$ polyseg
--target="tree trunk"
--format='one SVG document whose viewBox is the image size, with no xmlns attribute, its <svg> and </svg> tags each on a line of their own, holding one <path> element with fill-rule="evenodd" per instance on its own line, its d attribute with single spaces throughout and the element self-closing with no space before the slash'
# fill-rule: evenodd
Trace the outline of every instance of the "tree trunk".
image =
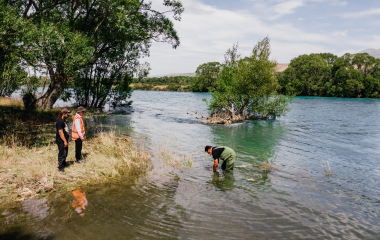
<svg viewBox="0 0 380 240">
<path fill-rule="evenodd" d="M 57 70 L 55 73 L 53 67 L 49 67 L 49 75 L 50 73 L 51 82 L 46 93 L 40 98 L 38 99 L 37 106 L 43 109 L 52 109 L 54 104 L 59 98 L 65 89 L 66 85 L 66 78 L 64 74 L 58 72 Z"/>
<path fill-rule="evenodd" d="M 231 103 L 231 107 L 230 111 L 232 116 L 232 119 L 235 119 L 235 107 L 233 103 Z"/>
</svg>

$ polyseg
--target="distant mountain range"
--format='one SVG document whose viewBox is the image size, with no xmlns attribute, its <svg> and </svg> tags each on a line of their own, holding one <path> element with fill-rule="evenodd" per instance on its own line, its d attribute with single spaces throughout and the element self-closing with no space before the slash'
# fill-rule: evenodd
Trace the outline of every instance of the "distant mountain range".
<svg viewBox="0 0 380 240">
<path fill-rule="evenodd" d="M 363 50 L 358 53 L 367 53 L 372 56 L 376 58 L 380 58 L 380 49 L 369 48 L 364 50 Z"/>
</svg>

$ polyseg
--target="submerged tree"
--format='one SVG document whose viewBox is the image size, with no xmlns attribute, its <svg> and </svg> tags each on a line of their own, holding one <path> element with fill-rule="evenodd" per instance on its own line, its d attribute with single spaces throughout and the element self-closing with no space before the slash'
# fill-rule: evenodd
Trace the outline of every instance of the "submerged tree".
<svg viewBox="0 0 380 240">
<path fill-rule="evenodd" d="M 175 49 L 180 43 L 172 21 L 162 12 L 152 9 L 151 4 L 143 0 L 98 0 L 94 1 L 82 0 L 63 1 L 51 0 L 0 0 L 0 12 L 1 16 L 0 23 L 2 27 L 0 34 L 0 47 L 20 57 L 30 65 L 39 70 L 47 68 L 51 82 L 46 92 L 38 99 L 38 105 L 42 108 L 51 108 L 64 91 L 75 76 L 77 72 L 88 67 L 92 67 L 110 51 L 120 56 L 124 56 L 134 43 L 139 46 L 137 55 L 133 51 L 133 56 L 138 58 L 144 55 L 148 55 L 151 41 L 166 42 L 171 43 Z M 181 2 L 177 0 L 163 0 L 163 4 L 171 9 L 174 14 L 174 19 L 179 20 L 183 9 Z M 112 58 L 106 61 L 112 62 Z"/>
<path fill-rule="evenodd" d="M 209 121 L 212 122 L 212 118 L 219 117 L 221 122 L 228 123 L 239 121 L 248 118 L 256 118 L 261 117 L 266 118 L 270 117 L 274 118 L 282 115 L 288 110 L 289 98 L 282 95 L 278 95 L 276 90 L 279 86 L 275 75 L 277 63 L 269 59 L 270 53 L 270 42 L 269 38 L 265 38 L 253 48 L 251 56 L 241 59 L 237 51 L 238 47 L 235 45 L 226 52 L 225 59 L 220 76 L 217 80 L 217 87 L 212 95 L 212 99 L 208 104 L 209 109 L 212 113 Z"/>
</svg>

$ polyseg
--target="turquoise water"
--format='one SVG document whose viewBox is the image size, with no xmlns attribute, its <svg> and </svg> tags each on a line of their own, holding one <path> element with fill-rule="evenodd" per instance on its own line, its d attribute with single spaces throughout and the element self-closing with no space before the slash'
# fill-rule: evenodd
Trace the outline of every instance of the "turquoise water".
<svg viewBox="0 0 380 240">
<path fill-rule="evenodd" d="M 132 98 L 134 106 L 117 109 L 108 117 L 97 121 L 105 126 L 113 126 L 119 133 L 132 134 L 136 143 L 152 152 L 154 169 L 133 185 L 117 185 L 85 190 L 88 203 L 81 213 L 74 211 L 72 193 L 52 200 L 40 199 L 27 200 L 20 208 L 0 210 L 0 239 L 20 237 L 26 239 L 224 239 L 378 239 L 380 207 L 380 169 L 378 164 L 380 157 L 380 100 L 299 97 L 295 99 L 288 114 L 274 121 L 248 121 L 227 126 L 200 124 L 194 111 L 206 113 L 206 107 L 201 98 L 210 98 L 210 94 L 142 91 L 135 91 Z M 207 170 L 212 164 L 212 158 L 204 152 L 204 145 L 225 145 L 235 149 L 237 156 L 236 166 L 247 166 L 234 169 L 234 176 L 224 176 L 222 172 L 214 173 Z M 157 152 L 164 148 L 192 159 L 193 167 L 178 169 L 169 167 L 160 161 Z M 265 162 L 273 164 L 276 168 L 269 172 L 262 171 L 258 165 Z"/>
</svg>

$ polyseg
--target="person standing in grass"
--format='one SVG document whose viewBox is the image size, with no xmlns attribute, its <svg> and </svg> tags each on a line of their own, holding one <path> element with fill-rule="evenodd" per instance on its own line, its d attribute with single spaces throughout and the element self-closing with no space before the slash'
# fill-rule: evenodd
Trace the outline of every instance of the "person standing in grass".
<svg viewBox="0 0 380 240">
<path fill-rule="evenodd" d="M 219 160 L 223 160 L 222 169 L 225 172 L 229 172 L 233 171 L 234 165 L 234 163 L 236 159 L 236 154 L 234 150 L 228 147 L 221 146 L 219 147 L 205 146 L 205 150 L 208 154 L 212 155 L 214 160 L 214 164 L 212 168 L 209 169 L 216 173 L 216 169 L 219 163 Z"/>
<path fill-rule="evenodd" d="M 77 112 L 73 120 L 72 133 L 72 140 L 75 141 L 75 152 L 76 162 L 79 163 L 83 163 L 81 150 L 82 152 L 82 142 L 85 141 L 85 130 L 83 121 L 82 117 L 85 111 L 85 107 L 80 106 L 79 108 L 78 106 Z"/>
<path fill-rule="evenodd" d="M 56 143 L 58 146 L 59 153 L 58 154 L 58 168 L 60 172 L 64 175 L 65 175 L 65 173 L 64 169 L 66 166 L 66 159 L 68 152 L 68 147 L 69 133 L 68 127 L 65 120 L 70 116 L 72 115 L 70 111 L 66 108 L 63 108 L 59 114 L 56 124 Z"/>
</svg>

